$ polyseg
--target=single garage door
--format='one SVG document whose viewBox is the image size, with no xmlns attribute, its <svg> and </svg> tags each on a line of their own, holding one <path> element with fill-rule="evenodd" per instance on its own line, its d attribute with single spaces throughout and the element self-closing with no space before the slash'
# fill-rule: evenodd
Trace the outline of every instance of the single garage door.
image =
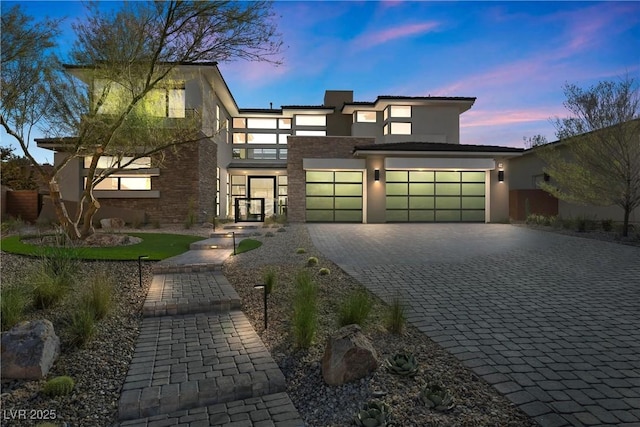
<svg viewBox="0 0 640 427">
<path fill-rule="evenodd" d="M 306 222 L 363 222 L 363 176 L 361 171 L 319 171 L 307 170 L 306 175 Z"/>
<path fill-rule="evenodd" d="M 415 171 L 387 170 L 386 175 L 386 222 L 485 222 L 485 171 Z"/>
</svg>

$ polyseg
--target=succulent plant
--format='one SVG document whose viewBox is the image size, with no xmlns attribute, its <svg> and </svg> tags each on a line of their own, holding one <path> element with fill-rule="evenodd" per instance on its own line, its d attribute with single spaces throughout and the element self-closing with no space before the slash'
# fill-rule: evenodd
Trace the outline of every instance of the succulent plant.
<svg viewBox="0 0 640 427">
<path fill-rule="evenodd" d="M 414 376 L 418 371 L 418 364 L 413 354 L 409 353 L 398 353 L 393 356 L 389 358 L 384 362 L 388 370 L 394 374 L 402 376 Z"/>
<path fill-rule="evenodd" d="M 330 270 L 327 268 L 322 268 L 319 270 L 319 274 L 322 275 L 328 275 L 330 274 Z"/>
<path fill-rule="evenodd" d="M 386 426 L 391 426 L 391 415 L 389 406 L 382 402 L 370 401 L 364 405 L 362 409 L 354 416 L 354 421 L 357 426 L 371 427 Z"/>
<path fill-rule="evenodd" d="M 297 254 L 302 254 L 306 253 L 306 252 L 305 248 L 299 247 L 301 248 L 297 248 L 296 251 Z"/>
<path fill-rule="evenodd" d="M 270 232 L 266 232 L 264 235 L 264 237 L 274 237 L 274 234 L 273 233 L 269 231 Z"/>
<path fill-rule="evenodd" d="M 72 378 L 67 376 L 59 376 L 51 379 L 46 382 L 43 388 L 44 393 L 49 396 L 60 396 L 69 394 L 73 389 L 75 384 Z"/>
<path fill-rule="evenodd" d="M 448 391 L 439 385 L 435 384 L 429 384 L 423 388 L 419 396 L 423 403 L 429 408 L 438 411 L 446 411 L 451 409 L 454 405 L 453 397 Z"/>
<path fill-rule="evenodd" d="M 307 261 L 307 265 L 310 266 L 316 265 L 318 262 L 318 258 L 316 257 L 309 257 Z"/>
<path fill-rule="evenodd" d="M 286 228 L 282 227 L 281 227 L 277 229 L 277 232 L 285 232 L 287 231 Z"/>
</svg>

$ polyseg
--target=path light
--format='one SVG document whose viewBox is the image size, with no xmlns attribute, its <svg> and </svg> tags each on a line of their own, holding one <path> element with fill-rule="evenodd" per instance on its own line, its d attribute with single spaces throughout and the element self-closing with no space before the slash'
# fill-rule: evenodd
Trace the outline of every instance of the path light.
<svg viewBox="0 0 640 427">
<path fill-rule="evenodd" d="M 146 255 L 139 255 L 138 258 L 139 276 L 139 286 L 142 287 L 142 262 L 141 264 L 142 259 L 147 259 L 150 257 Z"/>
<path fill-rule="evenodd" d="M 232 232 L 233 244 L 233 255 L 236 255 L 236 247 L 235 232 Z"/>
<path fill-rule="evenodd" d="M 262 289 L 265 291 L 263 292 L 264 298 L 264 326 L 265 332 L 267 329 L 268 320 L 267 307 L 267 299 L 268 293 L 267 286 L 263 284 L 256 284 L 258 285 L 254 285 L 254 289 Z"/>
</svg>

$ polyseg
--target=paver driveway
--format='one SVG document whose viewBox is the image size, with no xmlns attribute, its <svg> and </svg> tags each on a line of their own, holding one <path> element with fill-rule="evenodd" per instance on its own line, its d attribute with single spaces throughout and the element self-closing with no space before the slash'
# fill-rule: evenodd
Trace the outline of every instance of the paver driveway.
<svg viewBox="0 0 640 427">
<path fill-rule="evenodd" d="M 319 250 L 383 299 L 388 300 L 399 292 L 409 304 L 409 320 L 432 339 L 439 343 L 544 426 L 640 424 L 640 248 L 573 237 L 502 224 L 307 224 L 313 240 Z"/>
</svg>

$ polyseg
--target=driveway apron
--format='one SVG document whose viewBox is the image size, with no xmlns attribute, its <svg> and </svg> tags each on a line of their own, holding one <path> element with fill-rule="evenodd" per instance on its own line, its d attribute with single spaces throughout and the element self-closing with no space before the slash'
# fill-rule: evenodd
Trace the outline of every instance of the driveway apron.
<svg viewBox="0 0 640 427">
<path fill-rule="evenodd" d="M 317 249 L 386 302 L 398 294 L 408 304 L 408 320 L 455 356 L 543 426 L 580 425 L 620 425 L 640 423 L 640 248 L 500 224 L 309 224 L 308 228 Z"/>
</svg>

